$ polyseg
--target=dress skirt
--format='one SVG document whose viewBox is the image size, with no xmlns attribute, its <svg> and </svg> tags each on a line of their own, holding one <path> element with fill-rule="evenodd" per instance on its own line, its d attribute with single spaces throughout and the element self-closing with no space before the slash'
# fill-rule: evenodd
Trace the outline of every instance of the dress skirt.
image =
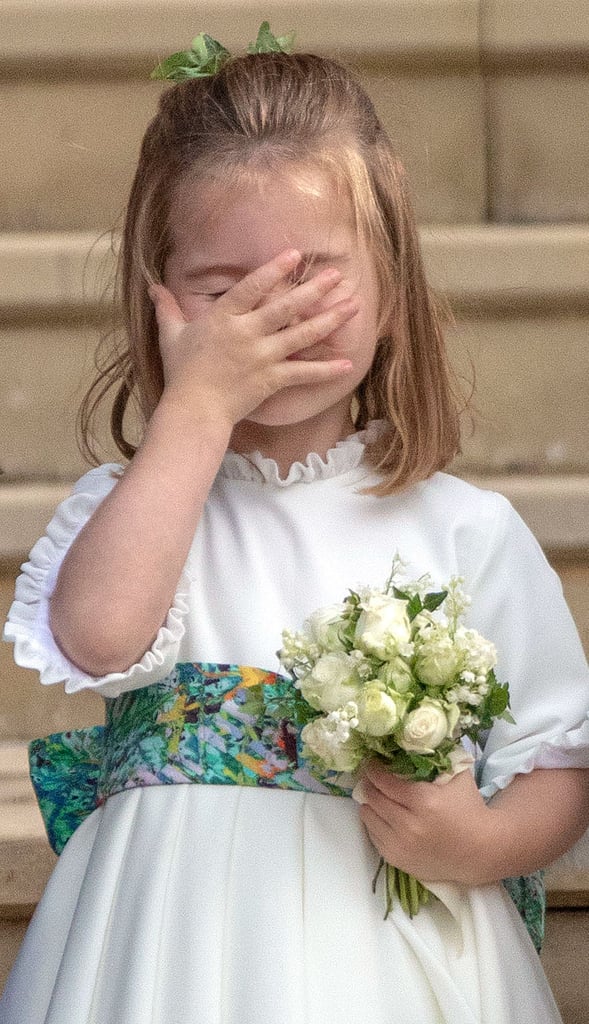
<svg viewBox="0 0 589 1024">
<path fill-rule="evenodd" d="M 508 894 L 500 884 L 471 889 L 448 884 L 431 886 L 437 897 L 411 921 L 397 905 L 385 922 L 382 875 L 375 895 L 370 888 L 379 858 L 365 835 L 354 800 L 329 795 L 240 786 L 186 784 L 138 788 L 111 796 L 82 823 L 66 844 L 33 919 L 0 1004 L 1 1024 L 422 1024 L 556 1024 L 561 1020 L 532 942 Z"/>
</svg>

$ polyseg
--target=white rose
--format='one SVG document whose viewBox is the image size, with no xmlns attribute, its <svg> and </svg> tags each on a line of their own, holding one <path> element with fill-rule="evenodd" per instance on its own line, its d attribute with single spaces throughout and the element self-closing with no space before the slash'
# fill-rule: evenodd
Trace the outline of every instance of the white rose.
<svg viewBox="0 0 589 1024">
<path fill-rule="evenodd" d="M 326 712 L 334 711 L 357 697 L 360 685 L 356 663 L 354 659 L 344 652 L 333 652 L 321 656 L 309 674 L 300 680 L 300 689 L 303 697 L 313 708 Z"/>
<path fill-rule="evenodd" d="M 362 609 L 356 625 L 355 640 L 361 649 L 384 660 L 397 656 L 401 646 L 408 644 L 411 638 L 411 627 L 407 613 L 406 601 L 374 592 L 361 602 Z"/>
<path fill-rule="evenodd" d="M 398 657 L 386 662 L 381 666 L 378 672 L 378 677 L 386 686 L 390 686 L 400 693 L 405 693 L 412 688 L 414 681 L 410 667 L 402 658 Z"/>
<path fill-rule="evenodd" d="M 455 645 L 452 639 L 446 635 L 435 635 L 420 645 L 415 665 L 415 671 L 421 681 L 427 686 L 438 687 L 450 684 L 457 674 L 462 664 L 463 654 Z"/>
<path fill-rule="evenodd" d="M 439 701 L 425 698 L 418 708 L 408 714 L 404 722 L 400 733 L 397 737 L 398 744 L 407 751 L 424 754 L 433 753 L 443 740 L 451 737 L 456 722 L 449 720 L 455 718 L 455 714 L 448 715 Z"/>
<path fill-rule="evenodd" d="M 401 697 L 387 694 L 377 683 L 363 689 L 357 700 L 357 716 L 360 730 L 368 736 L 377 737 L 388 735 L 398 726 L 405 708 L 405 702 Z"/>
<path fill-rule="evenodd" d="M 314 641 L 325 649 L 343 648 L 339 635 L 341 624 L 342 616 L 345 611 L 344 603 L 339 603 L 316 610 L 307 621 L 306 626 Z"/>
<path fill-rule="evenodd" d="M 355 732 L 348 730 L 344 732 L 341 728 L 341 723 L 335 719 L 325 718 L 318 718 L 304 726 L 301 735 L 303 743 L 303 756 L 312 755 L 320 760 L 326 769 L 341 772 L 353 771 L 358 767 L 363 755 L 363 749 L 361 741 Z"/>
</svg>

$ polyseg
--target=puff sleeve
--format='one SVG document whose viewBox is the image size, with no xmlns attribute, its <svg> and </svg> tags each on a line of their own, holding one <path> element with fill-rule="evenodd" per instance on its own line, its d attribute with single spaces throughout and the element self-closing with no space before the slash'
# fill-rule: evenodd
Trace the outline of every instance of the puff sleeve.
<svg viewBox="0 0 589 1024">
<path fill-rule="evenodd" d="M 515 725 L 498 720 L 490 730 L 479 766 L 481 791 L 486 798 L 506 787 L 516 774 L 529 772 L 536 768 L 571 767 L 589 767 L 589 671 L 577 631 L 563 596 L 560 580 L 548 563 L 537 541 L 508 502 L 497 494 L 492 536 L 469 589 L 472 596 L 470 624 L 494 642 L 498 651 L 497 677 L 510 684 L 511 704 Z"/>
<path fill-rule="evenodd" d="M 64 683 L 66 692 L 73 693 L 85 688 L 92 688 L 106 696 L 116 696 L 121 692 L 146 686 L 167 675 L 177 660 L 180 643 L 185 631 L 184 618 L 188 608 L 189 577 L 183 573 L 171 608 L 151 647 L 138 662 L 124 671 L 101 677 L 89 676 L 67 659 L 56 643 L 49 624 L 49 601 L 55 587 L 61 565 L 72 542 L 98 506 L 114 486 L 122 470 L 116 464 L 106 464 L 85 474 L 74 487 L 70 496 L 59 505 L 43 537 L 35 544 L 16 584 L 15 595 L 4 630 L 4 639 L 14 643 L 14 658 L 19 666 L 39 670 L 41 684 Z"/>
</svg>

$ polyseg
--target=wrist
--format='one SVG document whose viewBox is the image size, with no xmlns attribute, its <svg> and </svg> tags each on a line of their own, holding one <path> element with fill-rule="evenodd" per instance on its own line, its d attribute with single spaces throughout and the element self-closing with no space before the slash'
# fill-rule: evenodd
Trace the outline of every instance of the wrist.
<svg viewBox="0 0 589 1024">
<path fill-rule="evenodd" d="M 484 805 L 476 833 L 477 839 L 475 848 L 464 867 L 465 876 L 463 881 L 471 885 L 485 885 L 500 881 L 513 873 L 509 869 L 512 851 L 508 829 L 500 813 L 490 805 Z"/>
<path fill-rule="evenodd" d="M 219 451 L 223 455 L 228 446 L 233 428 L 230 418 L 222 415 L 214 415 L 204 408 L 196 410 L 187 406 L 179 397 L 164 391 L 162 396 L 147 425 L 146 436 L 157 434 L 162 440 L 168 439 L 171 446 L 178 447 L 178 441 L 182 440 L 182 447 L 186 450 L 195 450 L 204 443 L 210 449 Z"/>
<path fill-rule="evenodd" d="M 188 427 L 192 424 L 194 429 L 216 432 L 219 430 L 232 432 L 236 421 L 232 410 L 226 407 L 227 394 L 223 392 L 222 388 L 217 389 L 211 386 L 204 387 L 201 393 L 192 388 L 188 394 L 181 386 L 168 386 L 164 387 L 157 409 L 185 423 Z"/>
<path fill-rule="evenodd" d="M 472 885 L 484 885 L 500 881 L 506 878 L 529 874 L 542 866 L 542 861 L 528 832 L 523 830 L 520 821 L 514 816 L 510 807 L 503 807 L 500 802 L 491 801 L 485 807 L 477 832 L 477 848 L 475 854 L 465 866 L 466 882 Z"/>
</svg>

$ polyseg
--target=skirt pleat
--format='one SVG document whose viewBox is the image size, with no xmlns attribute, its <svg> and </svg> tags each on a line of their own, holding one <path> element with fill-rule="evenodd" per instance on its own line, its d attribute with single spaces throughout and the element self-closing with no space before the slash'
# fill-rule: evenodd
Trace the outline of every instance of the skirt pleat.
<svg viewBox="0 0 589 1024">
<path fill-rule="evenodd" d="M 1 1024 L 277 1024 L 483 1024 L 562 1024 L 535 951 L 518 914 L 501 884 L 470 889 L 454 885 L 431 886 L 438 897 L 411 921 L 397 905 L 385 922 L 383 889 L 370 890 L 378 858 L 360 823 L 357 806 L 350 799 L 274 789 L 189 784 L 135 789 L 112 797 L 82 824 L 67 843 L 34 916 L 0 1004 Z"/>
</svg>

